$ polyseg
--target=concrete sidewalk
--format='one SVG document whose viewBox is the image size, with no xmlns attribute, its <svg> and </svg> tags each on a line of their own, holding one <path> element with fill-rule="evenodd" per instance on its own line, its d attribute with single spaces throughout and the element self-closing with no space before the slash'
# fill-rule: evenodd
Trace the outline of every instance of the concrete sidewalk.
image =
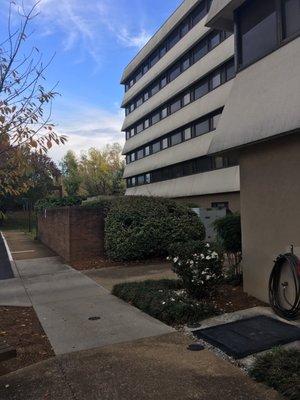
<svg viewBox="0 0 300 400">
<path fill-rule="evenodd" d="M 157 335 L 173 332 L 173 329 L 113 296 L 105 289 L 81 273 L 62 263 L 58 257 L 46 257 L 34 259 L 15 260 L 16 267 L 20 278 L 0 282 L 0 305 L 33 306 L 56 355 L 61 354 L 90 349 L 110 344 L 124 342 Z"/>
<path fill-rule="evenodd" d="M 121 344 L 60 356 L 13 373 L 0 378 L 0 399 L 11 400 L 123 400 L 279 400 L 280 396 L 274 391 L 254 382 L 239 369 L 231 364 L 217 357 L 211 352 L 206 350 L 201 352 L 191 352 L 186 349 L 190 340 L 178 332 L 166 335 L 138 340 L 134 342 Z"/>
</svg>

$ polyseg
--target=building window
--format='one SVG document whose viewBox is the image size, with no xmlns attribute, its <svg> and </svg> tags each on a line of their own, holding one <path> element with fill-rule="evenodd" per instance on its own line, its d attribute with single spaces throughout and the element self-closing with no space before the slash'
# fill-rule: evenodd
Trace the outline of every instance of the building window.
<svg viewBox="0 0 300 400">
<path fill-rule="evenodd" d="M 168 138 L 164 138 L 162 141 L 161 148 L 162 146 L 162 150 L 168 148 Z"/>
<path fill-rule="evenodd" d="M 168 107 L 166 107 L 162 109 L 161 114 L 161 119 L 163 119 L 167 117 L 168 115 Z"/>
<path fill-rule="evenodd" d="M 144 122 L 144 129 L 147 129 L 150 125 L 150 120 L 148 119 L 147 118 Z"/>
<path fill-rule="evenodd" d="M 170 139 L 171 143 L 171 146 L 173 146 L 182 142 L 182 133 L 180 132 L 173 134 Z"/>
<path fill-rule="evenodd" d="M 192 138 L 192 130 L 190 126 L 188 129 L 187 127 L 184 131 L 184 140 L 186 141 Z"/>
<path fill-rule="evenodd" d="M 152 174 L 149 173 L 145 174 L 145 182 L 146 184 L 150 184 L 151 182 L 151 175 Z"/>
<path fill-rule="evenodd" d="M 179 99 L 177 100 L 172 103 L 171 102 L 170 108 L 170 112 L 171 114 L 176 112 L 181 109 L 181 99 Z"/>
<path fill-rule="evenodd" d="M 213 202 L 212 204 L 211 202 L 211 207 L 217 209 L 225 209 L 229 210 L 229 202 Z"/>
<path fill-rule="evenodd" d="M 143 128 L 143 123 L 141 123 L 137 125 L 136 132 L 137 134 L 143 131 L 144 127 Z"/>
<path fill-rule="evenodd" d="M 151 89 L 151 96 L 153 96 L 157 93 L 159 92 L 160 88 L 159 83 L 155 83 Z"/>
<path fill-rule="evenodd" d="M 226 80 L 228 81 L 235 77 L 235 69 L 234 60 L 231 61 L 233 62 L 228 63 L 226 67 Z"/>
<path fill-rule="evenodd" d="M 183 72 L 190 67 L 190 57 L 189 55 L 182 61 L 181 66 L 182 72 Z"/>
<path fill-rule="evenodd" d="M 219 45 L 221 42 L 221 37 L 220 32 L 215 32 L 214 34 L 210 36 L 209 43 L 209 49 L 211 50 L 215 47 Z"/>
<path fill-rule="evenodd" d="M 212 118 L 212 130 L 215 130 L 216 129 L 220 118 L 222 114 L 220 113 L 221 114 L 214 115 Z"/>
<path fill-rule="evenodd" d="M 207 41 L 203 41 L 198 44 L 193 53 L 193 62 L 195 63 L 198 61 L 207 54 L 208 50 Z"/>
<path fill-rule="evenodd" d="M 209 119 L 207 119 L 203 121 L 196 124 L 195 125 L 195 136 L 199 136 L 204 134 L 208 132 L 209 132 Z"/>
<path fill-rule="evenodd" d="M 219 71 L 215 72 L 212 76 L 210 81 L 211 89 L 212 90 L 216 88 L 221 85 L 221 73 L 222 72 Z"/>
<path fill-rule="evenodd" d="M 288 38 L 293 36 L 298 33 L 299 33 L 300 29 L 300 0 L 284 0 L 283 3 L 283 32 L 284 38 Z"/>
<path fill-rule="evenodd" d="M 167 84 L 167 77 L 165 76 L 161 78 L 160 85 L 161 89 L 165 87 Z"/>
<path fill-rule="evenodd" d="M 145 157 L 150 155 L 150 146 L 146 146 L 144 150 L 145 156 Z"/>
<path fill-rule="evenodd" d="M 220 169 L 224 168 L 225 164 L 224 166 L 224 161 L 223 157 L 219 156 L 215 157 L 214 158 L 214 168 L 216 169 Z"/>
<path fill-rule="evenodd" d="M 195 100 L 196 100 L 202 97 L 206 94 L 208 93 L 209 89 L 208 80 L 206 80 L 202 82 L 195 88 L 194 95 Z"/>
<path fill-rule="evenodd" d="M 145 176 L 143 175 L 139 175 L 137 178 L 137 184 L 139 185 L 143 185 L 145 182 Z"/>
<path fill-rule="evenodd" d="M 132 154 L 131 152 L 131 162 L 134 162 L 136 158 L 135 155 L 134 151 Z"/>
<path fill-rule="evenodd" d="M 254 0 L 247 3 L 239 9 L 237 13 L 238 25 L 239 60 L 239 65 L 244 67 L 252 63 L 271 52 L 276 48 L 278 40 L 277 33 L 277 17 L 275 0 Z"/>
<path fill-rule="evenodd" d="M 161 149 L 161 145 L 160 141 L 153 143 L 152 148 L 152 152 L 153 154 L 159 152 Z"/>
<path fill-rule="evenodd" d="M 190 92 L 189 92 L 185 94 L 183 98 L 183 106 L 184 106 L 188 105 L 191 101 L 191 96 Z"/>
<path fill-rule="evenodd" d="M 178 65 L 175 65 L 175 67 L 173 67 L 169 74 L 169 80 L 170 82 L 177 78 L 181 73 L 180 66 L 180 64 L 176 64 Z"/>
<path fill-rule="evenodd" d="M 160 113 L 159 111 L 157 112 L 156 113 L 152 115 L 152 120 L 151 118 L 152 122 L 152 125 L 160 121 Z"/>
<path fill-rule="evenodd" d="M 137 151 L 137 160 L 138 160 L 144 157 L 144 153 L 143 149 L 141 149 Z"/>
</svg>

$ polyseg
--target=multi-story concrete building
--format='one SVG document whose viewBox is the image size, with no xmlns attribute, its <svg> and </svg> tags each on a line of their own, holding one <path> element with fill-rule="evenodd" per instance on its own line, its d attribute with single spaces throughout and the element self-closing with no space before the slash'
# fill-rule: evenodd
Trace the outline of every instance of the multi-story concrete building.
<svg viewBox="0 0 300 400">
<path fill-rule="evenodd" d="M 240 170 L 240 181 L 243 251 L 244 283 L 245 291 L 263 300 L 268 300 L 268 282 L 275 258 L 281 253 L 289 252 L 292 244 L 297 255 L 300 256 L 300 74 L 300 0 L 214 0 L 207 21 L 208 26 L 214 29 L 224 29 L 235 33 L 236 49 L 236 77 L 209 150 L 210 155 L 225 155 L 233 151 L 238 155 Z M 285 293 L 292 305 L 294 301 L 294 280 L 288 268 L 282 275 L 282 282 L 289 282 Z"/>
<path fill-rule="evenodd" d="M 234 38 L 231 32 L 207 27 L 205 22 L 212 0 L 185 0 L 125 69 L 122 79 L 125 89 L 123 105 L 126 114 L 123 129 L 126 133 L 126 142 L 123 153 L 126 157 L 125 177 L 127 182 L 127 195 L 139 195 L 171 197 L 195 204 L 201 207 L 227 206 L 234 211 L 239 210 L 239 167 L 234 153 L 223 155 L 208 155 L 208 151 L 225 104 L 231 91 L 235 76 L 234 57 Z"/>
</svg>

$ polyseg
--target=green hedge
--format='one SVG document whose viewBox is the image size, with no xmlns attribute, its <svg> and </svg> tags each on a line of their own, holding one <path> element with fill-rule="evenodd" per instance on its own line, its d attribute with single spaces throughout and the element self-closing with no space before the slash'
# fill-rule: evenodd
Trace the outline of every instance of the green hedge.
<svg viewBox="0 0 300 400">
<path fill-rule="evenodd" d="M 241 219 L 239 214 L 230 214 L 214 222 L 214 226 L 217 233 L 219 239 L 226 252 L 230 253 L 234 253 L 241 252 L 242 250 L 241 227 Z"/>
<path fill-rule="evenodd" d="M 37 201 L 35 205 L 35 209 L 37 212 L 41 212 L 45 210 L 46 209 L 57 208 L 69 206 L 77 206 L 81 204 L 83 199 L 79 196 L 65 196 L 67 197 L 57 198 L 53 198 L 55 197 L 42 199 Z"/>
<path fill-rule="evenodd" d="M 205 237 L 205 229 L 197 215 L 186 206 L 178 203 L 172 200 L 159 198 L 147 197 L 126 197 L 122 199 L 114 201 L 108 213 L 106 220 L 106 232 L 105 239 L 107 255 L 112 259 L 124 261 L 167 256 L 169 247 L 175 243 L 194 241 L 202 241 Z"/>
<path fill-rule="evenodd" d="M 200 302 L 190 297 L 184 292 L 182 284 L 178 281 L 174 280 L 161 280 L 157 281 L 147 280 L 149 281 L 124 283 L 113 287 L 112 294 L 118 297 L 143 311 L 167 324 L 174 325 L 193 324 L 197 323 L 203 319 L 218 314 L 218 312 L 213 305 L 208 302 Z"/>
</svg>

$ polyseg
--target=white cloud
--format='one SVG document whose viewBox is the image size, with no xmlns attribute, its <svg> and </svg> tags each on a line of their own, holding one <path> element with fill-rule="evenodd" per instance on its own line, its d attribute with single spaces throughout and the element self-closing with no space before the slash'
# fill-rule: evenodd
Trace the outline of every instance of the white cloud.
<svg viewBox="0 0 300 400">
<path fill-rule="evenodd" d="M 79 60 L 87 53 L 93 58 L 97 65 L 102 65 L 103 49 L 106 44 L 107 34 L 111 35 L 121 46 L 128 47 L 134 47 L 139 49 L 150 39 L 150 33 L 142 26 L 140 26 L 138 15 L 131 16 L 127 9 L 128 7 L 117 0 L 41 0 L 37 7 L 40 14 L 37 20 L 42 35 L 51 35 L 59 32 L 61 36 L 63 49 L 67 51 L 77 48 L 80 49 Z M 36 0 L 28 0 L 27 4 L 34 4 Z"/>
<path fill-rule="evenodd" d="M 124 145 L 124 135 L 121 131 L 122 122 L 124 117 L 122 112 L 117 107 L 115 112 L 110 112 L 85 103 L 78 100 L 62 98 L 57 100 L 55 104 L 53 119 L 58 122 L 56 128 L 57 132 L 68 136 L 68 142 L 62 146 L 56 146 L 48 153 L 56 162 L 60 161 L 66 152 L 71 149 L 78 154 L 83 151 L 85 151 L 92 147 L 101 148 L 107 144 L 111 144 L 117 142 Z"/>
</svg>

